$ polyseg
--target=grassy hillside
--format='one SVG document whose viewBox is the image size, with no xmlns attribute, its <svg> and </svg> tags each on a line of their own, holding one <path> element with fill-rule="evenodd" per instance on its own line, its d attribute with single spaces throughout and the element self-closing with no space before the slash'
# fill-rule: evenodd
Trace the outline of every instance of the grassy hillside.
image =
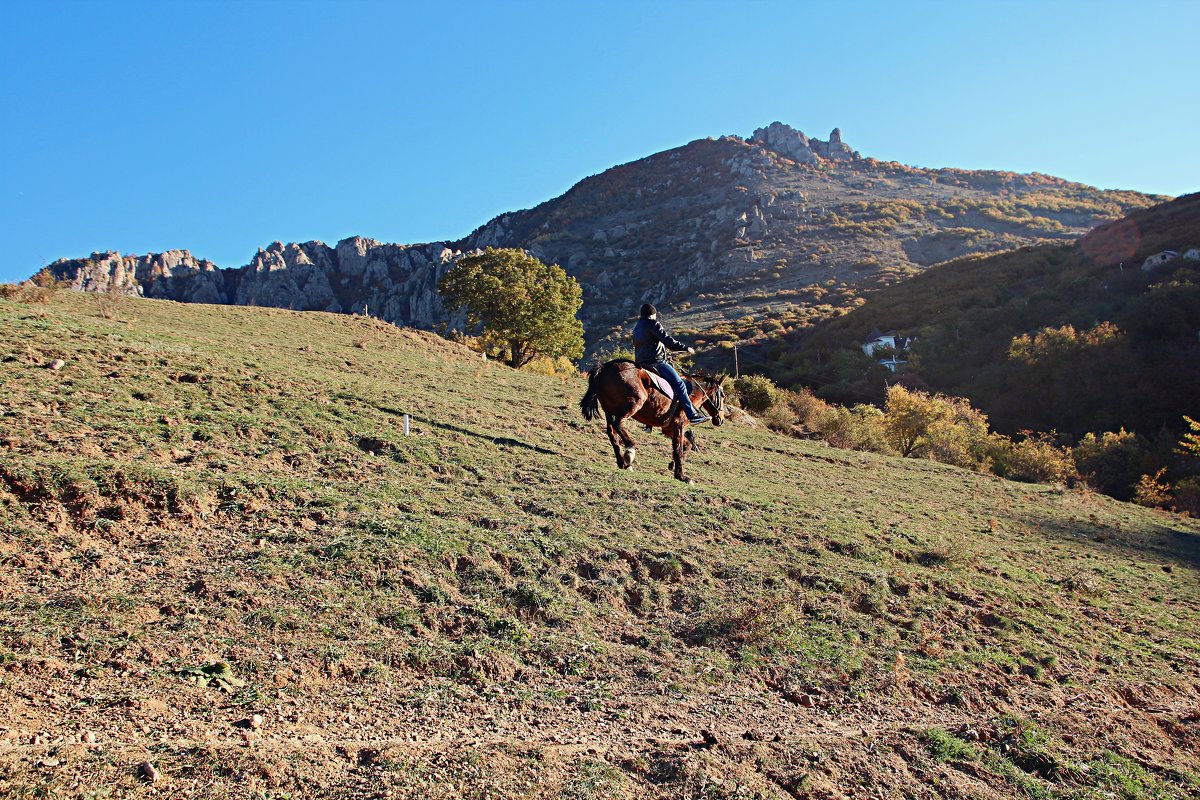
<svg viewBox="0 0 1200 800">
<path fill-rule="evenodd" d="M 1012 483 L 927 462 L 844 452 L 770 434 L 744 420 L 699 432 L 705 450 L 689 460 L 695 488 L 669 478 L 667 441 L 645 436 L 634 472 L 617 472 L 602 431 L 578 417 L 582 381 L 517 373 L 434 337 L 354 317 L 130 299 L 114 308 L 70 292 L 39 303 L 0 301 L 0 795 L 13 797 L 776 798 L 861 797 L 867 785 L 882 797 L 1200 797 L 1200 524 L 1084 493 Z"/>
<path fill-rule="evenodd" d="M 880 397 L 889 373 L 871 367 L 858 348 L 872 328 L 898 331 L 916 338 L 908 372 L 935 390 L 970 398 L 1002 432 L 1058 430 L 1075 436 L 1122 427 L 1152 436 L 1163 428 L 1177 435 L 1183 427 L 1183 414 L 1200 414 L 1200 262 L 1179 259 L 1147 273 L 1140 268 L 1147 256 L 1165 249 L 1184 250 L 1200 242 L 1200 193 L 1142 210 L 1092 232 L 1075 244 L 1043 245 L 986 257 L 970 257 L 934 267 L 910 280 L 880 291 L 853 312 L 802 334 L 779 340 L 765 367 L 785 382 L 801 381 L 845 402 Z M 1030 339 L 1013 353 L 1013 340 L 1024 335 Z"/>
</svg>

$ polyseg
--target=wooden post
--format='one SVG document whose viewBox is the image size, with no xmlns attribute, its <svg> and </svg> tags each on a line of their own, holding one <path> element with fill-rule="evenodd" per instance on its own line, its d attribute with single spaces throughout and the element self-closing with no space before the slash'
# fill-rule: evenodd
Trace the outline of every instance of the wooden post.
<svg viewBox="0 0 1200 800">
<path fill-rule="evenodd" d="M 739 364 L 738 359 L 738 353 L 737 346 L 738 345 L 734 344 L 733 348 L 735 367 L 735 379 L 740 378 Z"/>
<path fill-rule="evenodd" d="M 403 434 L 406 436 L 410 435 L 410 416 L 407 414 L 403 414 Z"/>
</svg>

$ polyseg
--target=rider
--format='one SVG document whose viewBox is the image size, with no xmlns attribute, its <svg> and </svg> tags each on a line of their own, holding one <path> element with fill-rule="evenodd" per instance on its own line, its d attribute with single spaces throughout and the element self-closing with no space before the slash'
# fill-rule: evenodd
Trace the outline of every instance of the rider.
<svg viewBox="0 0 1200 800">
<path fill-rule="evenodd" d="M 667 348 L 673 351 L 685 351 L 690 354 L 696 351 L 669 335 L 657 319 L 657 309 L 652 305 L 648 303 L 642 305 L 638 322 L 634 325 L 633 332 L 635 347 L 635 361 L 638 367 L 654 372 L 667 381 L 672 387 L 691 424 L 698 424 L 708 421 L 709 417 L 703 414 L 694 407 L 684 382 L 672 365 L 666 359 Z"/>
</svg>

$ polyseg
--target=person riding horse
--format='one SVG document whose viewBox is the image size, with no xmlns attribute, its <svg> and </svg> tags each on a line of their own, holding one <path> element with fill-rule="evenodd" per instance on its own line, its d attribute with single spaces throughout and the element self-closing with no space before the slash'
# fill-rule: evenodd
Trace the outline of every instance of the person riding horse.
<svg viewBox="0 0 1200 800">
<path fill-rule="evenodd" d="M 666 358 L 667 350 L 692 353 L 696 351 L 668 334 L 657 318 L 657 309 L 647 302 L 640 308 L 640 317 L 633 329 L 633 337 L 635 345 L 635 362 L 638 367 L 656 373 L 670 384 L 690 423 L 698 425 L 709 420 L 708 416 L 697 410 L 693 404 L 684 381 Z"/>
</svg>

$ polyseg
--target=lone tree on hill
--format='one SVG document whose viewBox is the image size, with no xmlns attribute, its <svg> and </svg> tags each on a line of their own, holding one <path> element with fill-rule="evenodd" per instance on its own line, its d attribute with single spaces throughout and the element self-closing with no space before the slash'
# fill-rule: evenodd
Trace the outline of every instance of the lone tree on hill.
<svg viewBox="0 0 1200 800">
<path fill-rule="evenodd" d="M 523 366 L 537 356 L 579 358 L 583 355 L 583 325 L 575 316 L 582 304 L 582 292 L 578 282 L 557 265 L 548 265 L 520 250 L 488 248 L 481 254 L 464 258 L 448 271 L 438 284 L 448 307 L 466 309 L 468 325 L 482 325 L 485 342 L 509 350 L 509 364 L 515 368 Z"/>
</svg>

